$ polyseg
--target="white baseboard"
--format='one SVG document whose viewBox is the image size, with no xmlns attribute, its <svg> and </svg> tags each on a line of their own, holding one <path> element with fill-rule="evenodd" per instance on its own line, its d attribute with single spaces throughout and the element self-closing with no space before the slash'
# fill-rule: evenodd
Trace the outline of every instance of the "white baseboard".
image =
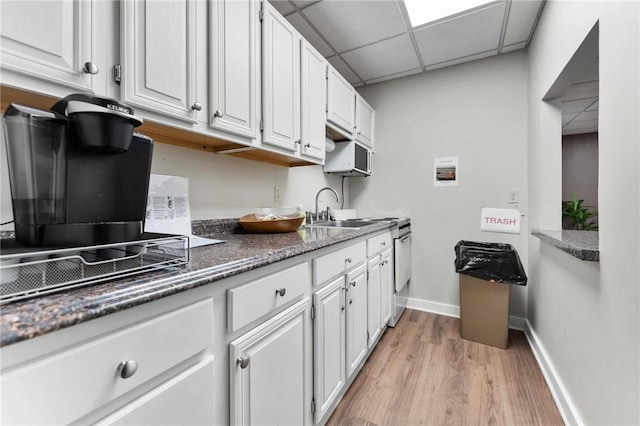
<svg viewBox="0 0 640 426">
<path fill-rule="evenodd" d="M 411 309 L 452 317 L 459 318 L 460 316 L 460 310 L 459 306 L 430 301 L 422 299 L 412 298 L 408 298 L 407 307 Z M 524 331 L 526 321 L 524 318 L 513 316 L 509 316 L 509 328 Z"/>
<path fill-rule="evenodd" d="M 547 383 L 565 424 L 570 425 L 580 425 L 584 424 L 563 383 L 557 373 L 547 353 L 528 320 L 525 320 L 525 324 L 524 331 L 530 346 Z"/>
</svg>

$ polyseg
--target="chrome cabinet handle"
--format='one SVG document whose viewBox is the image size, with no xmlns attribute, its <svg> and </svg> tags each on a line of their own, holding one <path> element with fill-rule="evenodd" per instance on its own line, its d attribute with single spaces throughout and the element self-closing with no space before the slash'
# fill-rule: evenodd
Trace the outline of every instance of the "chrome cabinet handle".
<svg viewBox="0 0 640 426">
<path fill-rule="evenodd" d="M 304 146 L 306 148 L 308 148 L 312 145 L 310 143 L 306 143 Z"/>
<path fill-rule="evenodd" d="M 191 106 L 191 110 L 197 111 L 201 111 L 202 109 L 202 105 L 200 103 L 196 102 Z"/>
<path fill-rule="evenodd" d="M 341 311 L 344 311 L 345 310 L 345 306 L 343 305 L 341 305 Z"/>
<path fill-rule="evenodd" d="M 386 242 L 381 242 L 381 246 L 384 246 L 382 247 L 386 246 Z"/>
<path fill-rule="evenodd" d="M 293 143 L 300 145 L 301 144 L 301 140 L 297 140 Z"/>
<path fill-rule="evenodd" d="M 286 288 L 280 288 L 275 290 L 276 295 L 278 295 L 282 297 L 285 296 L 286 292 Z"/>
<path fill-rule="evenodd" d="M 356 286 L 357 282 L 356 281 L 352 281 L 351 283 L 350 281 L 350 286 L 351 284 L 354 288 Z"/>
<path fill-rule="evenodd" d="M 138 363 L 134 360 L 122 361 L 118 366 L 118 371 L 121 378 L 126 379 L 132 377 L 136 372 L 138 367 Z"/>
<path fill-rule="evenodd" d="M 352 304 L 353 302 L 353 301 L 351 298 L 349 301 L 350 306 Z"/>
<path fill-rule="evenodd" d="M 216 110 L 213 115 L 214 118 L 222 118 L 224 115 L 222 111 L 220 110 Z"/>
<path fill-rule="evenodd" d="M 352 258 L 348 257 L 350 258 L 346 258 L 345 261 L 347 263 L 352 263 Z"/>
<path fill-rule="evenodd" d="M 245 369 L 248 365 L 250 361 L 250 356 L 246 355 L 248 356 L 241 356 L 241 357 L 237 359 L 236 363 L 240 365 L 241 369 Z"/>
<path fill-rule="evenodd" d="M 85 62 L 84 66 L 83 67 L 83 71 L 88 74 L 92 74 L 93 75 L 98 74 L 99 70 L 99 69 L 96 64 L 95 64 L 92 62 Z"/>
</svg>

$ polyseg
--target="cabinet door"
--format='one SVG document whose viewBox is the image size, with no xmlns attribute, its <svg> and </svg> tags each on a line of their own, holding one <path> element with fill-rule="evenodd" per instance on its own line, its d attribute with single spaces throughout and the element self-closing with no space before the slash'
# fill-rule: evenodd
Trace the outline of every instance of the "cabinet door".
<svg viewBox="0 0 640 426">
<path fill-rule="evenodd" d="M 201 362 L 176 376 L 96 424 L 100 425 L 133 425 L 202 425 L 214 423 L 214 371 L 213 356 L 210 356 Z"/>
<path fill-rule="evenodd" d="M 263 118 L 264 122 L 263 143 L 284 149 L 292 153 L 297 153 L 300 142 L 300 43 L 301 37 L 289 22 L 283 17 L 267 2 L 263 2 L 264 17 L 263 22 Z"/>
<path fill-rule="evenodd" d="M 345 276 L 335 280 L 313 295 L 313 303 L 315 311 L 314 328 L 314 396 L 316 403 L 315 423 L 319 423 L 344 386 L 346 377 L 345 362 Z"/>
<path fill-rule="evenodd" d="M 326 70 L 327 64 L 323 56 L 312 47 L 306 40 L 302 40 L 301 48 L 301 154 L 323 161 L 325 157 L 325 143 L 326 103 Z"/>
<path fill-rule="evenodd" d="M 39 80 L 63 86 L 68 89 L 92 91 L 92 74 L 83 70 L 85 62 L 94 62 L 92 47 L 92 9 L 94 5 L 92 1 L 69 1 L 65 0 L 39 1 L 3 0 L 1 6 L 0 37 L 0 62 L 3 72 L 2 82 L 30 89 L 28 80 L 20 81 L 19 76 L 33 77 Z M 101 63 L 95 64 L 100 72 L 107 72 L 107 64 Z"/>
<path fill-rule="evenodd" d="M 382 328 L 390 321 L 392 313 L 392 309 L 394 285 L 393 281 L 394 277 L 392 258 L 392 249 L 387 249 L 381 253 L 381 271 L 380 275 L 381 279 L 381 306 Z"/>
<path fill-rule="evenodd" d="M 138 0 L 121 2 L 121 54 L 123 75 L 121 85 L 123 98 L 126 103 L 168 116 L 196 123 L 197 103 L 203 104 L 204 100 L 196 100 L 196 3 L 188 0 L 172 0 L 166 1 Z"/>
<path fill-rule="evenodd" d="M 231 424 L 236 425 L 264 424 L 297 425 L 311 424 L 311 365 L 309 309 L 309 298 L 305 298 L 282 313 L 236 340 L 230 344 L 230 376 Z"/>
<path fill-rule="evenodd" d="M 227 0 L 209 2 L 210 18 L 210 79 L 211 83 L 210 98 L 210 127 L 255 139 L 257 130 L 257 106 L 259 54 L 258 43 L 259 37 L 258 28 L 258 2 L 254 0 Z"/>
<path fill-rule="evenodd" d="M 328 67 L 327 88 L 327 124 L 331 127 L 336 130 L 348 139 L 353 139 L 353 133 L 355 122 L 355 93 L 353 87 L 331 66 Z"/>
<path fill-rule="evenodd" d="M 374 117 L 374 109 L 360 96 L 356 94 L 356 104 L 355 115 L 356 119 L 355 126 L 355 139 L 368 147 L 373 148 Z"/>
<path fill-rule="evenodd" d="M 367 353 L 367 297 L 366 272 L 366 266 L 362 265 L 347 276 L 346 309 L 346 335 L 347 379 L 351 376 Z"/>
<path fill-rule="evenodd" d="M 373 347 L 381 332 L 381 293 L 380 289 L 381 283 L 381 267 L 380 256 L 378 255 L 368 261 L 367 270 L 367 304 L 368 346 L 369 348 Z"/>
</svg>

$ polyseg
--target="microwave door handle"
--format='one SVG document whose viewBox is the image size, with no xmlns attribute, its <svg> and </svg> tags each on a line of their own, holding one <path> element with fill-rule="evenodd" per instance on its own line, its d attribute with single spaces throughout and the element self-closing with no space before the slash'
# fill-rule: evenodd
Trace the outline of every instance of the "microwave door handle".
<svg viewBox="0 0 640 426">
<path fill-rule="evenodd" d="M 367 163 L 367 171 L 370 175 L 372 171 L 372 162 L 373 152 L 371 151 L 367 151 L 368 160 Z"/>
</svg>

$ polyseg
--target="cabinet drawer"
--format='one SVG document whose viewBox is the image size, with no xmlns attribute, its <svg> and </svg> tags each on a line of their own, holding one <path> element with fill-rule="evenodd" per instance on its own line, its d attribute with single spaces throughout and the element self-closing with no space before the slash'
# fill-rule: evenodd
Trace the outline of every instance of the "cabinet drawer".
<svg viewBox="0 0 640 426">
<path fill-rule="evenodd" d="M 213 342 L 213 299 L 207 299 L 93 340 L 82 343 L 72 348 L 17 368 L 4 371 L 0 382 L 3 390 L 2 424 L 67 424 L 105 404 L 207 348 Z M 135 373 L 126 379 L 121 377 L 119 366 L 124 361 L 134 361 L 138 364 Z"/>
<path fill-rule="evenodd" d="M 370 257 L 378 253 L 383 250 L 391 247 L 391 236 L 389 232 L 367 239 L 367 257 Z"/>
<path fill-rule="evenodd" d="M 265 315 L 285 305 L 291 301 L 302 296 L 309 287 L 310 282 L 308 262 L 301 264 L 235 288 L 228 290 L 228 327 L 230 331 L 235 331 Z"/>
<path fill-rule="evenodd" d="M 365 260 L 366 254 L 366 244 L 363 240 L 363 242 L 338 250 L 313 260 L 314 272 L 314 284 L 318 285 L 356 265 Z"/>
</svg>

